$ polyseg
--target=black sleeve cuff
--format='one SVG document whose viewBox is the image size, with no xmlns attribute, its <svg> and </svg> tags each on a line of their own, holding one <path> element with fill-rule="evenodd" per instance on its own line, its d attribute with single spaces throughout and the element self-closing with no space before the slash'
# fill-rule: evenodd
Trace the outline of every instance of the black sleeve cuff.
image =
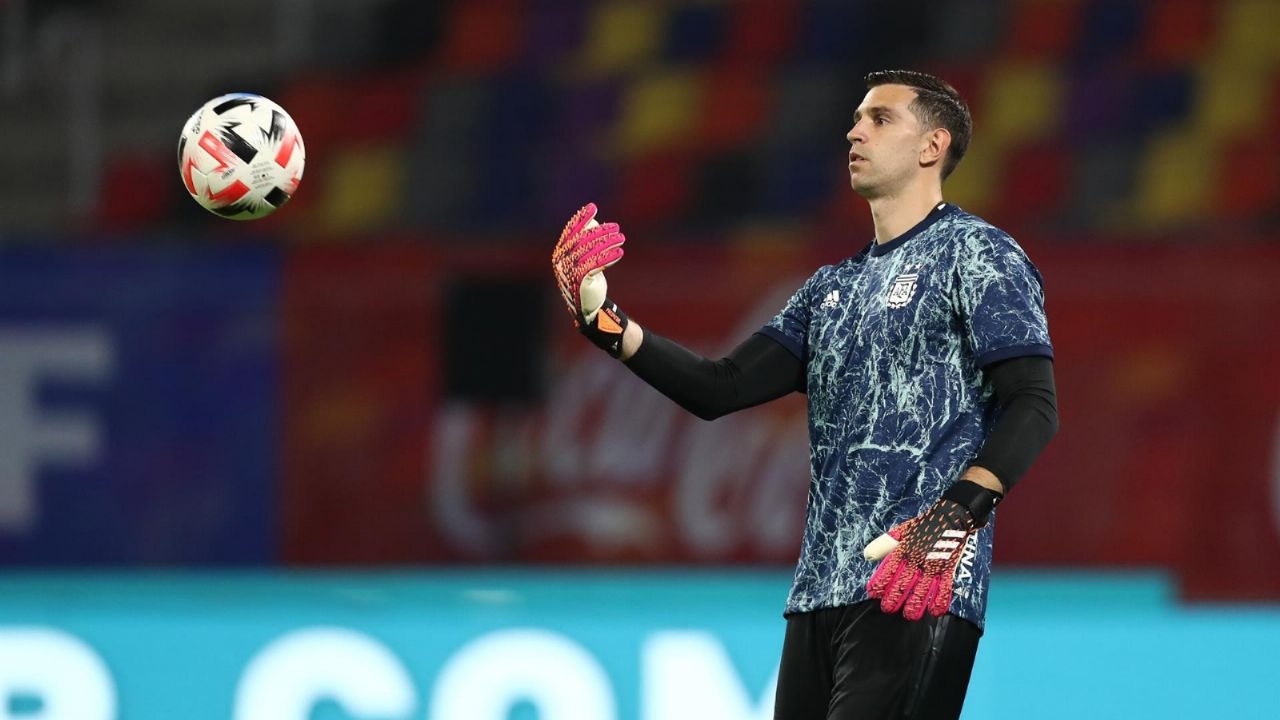
<svg viewBox="0 0 1280 720">
<path fill-rule="evenodd" d="M 1054 356 L 1052 346 L 1041 344 L 1026 344 L 999 348 L 978 355 L 978 366 L 984 368 L 1001 361 L 1022 357 L 1045 357 L 1052 360 Z"/>
<path fill-rule="evenodd" d="M 759 330 L 758 334 L 763 335 L 775 341 L 780 344 L 799 360 L 803 365 L 806 361 L 806 354 L 805 347 L 783 332 L 771 326 L 766 325 Z"/>
<path fill-rule="evenodd" d="M 986 525 L 995 506 L 1003 499 L 1003 495 L 971 481 L 961 479 L 949 487 L 942 497 L 947 500 L 955 502 L 965 507 L 975 522 L 975 527 L 980 528 Z"/>
</svg>

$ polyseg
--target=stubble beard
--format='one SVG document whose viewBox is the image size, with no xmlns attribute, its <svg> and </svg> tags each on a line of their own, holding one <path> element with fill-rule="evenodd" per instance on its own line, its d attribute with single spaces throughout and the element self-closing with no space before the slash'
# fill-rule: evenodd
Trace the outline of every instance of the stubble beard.
<svg viewBox="0 0 1280 720">
<path fill-rule="evenodd" d="M 851 186 L 855 193 L 856 193 L 868 201 L 878 199 L 886 195 L 886 187 L 888 184 L 884 179 L 866 178 L 864 169 L 863 174 L 857 175 L 851 174 L 850 181 Z"/>
<path fill-rule="evenodd" d="M 910 173 L 902 172 L 892 173 L 886 176 L 874 177 L 866 177 L 866 170 L 858 175 L 850 174 L 850 181 L 852 189 L 863 198 L 870 201 L 899 194 L 911 181 Z"/>
<path fill-rule="evenodd" d="M 851 178 L 851 186 L 855 193 L 867 200 L 871 200 L 880 197 L 879 187 L 873 183 L 860 182 L 858 178 Z"/>
</svg>

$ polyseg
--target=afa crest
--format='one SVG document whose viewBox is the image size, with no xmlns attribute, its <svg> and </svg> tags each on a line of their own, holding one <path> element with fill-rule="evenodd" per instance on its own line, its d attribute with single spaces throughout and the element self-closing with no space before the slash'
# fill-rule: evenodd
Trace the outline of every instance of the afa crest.
<svg viewBox="0 0 1280 720">
<path fill-rule="evenodd" d="M 918 273 L 913 272 L 899 275 L 892 283 L 887 300 L 888 307 L 893 309 L 902 308 L 911 302 L 915 295 L 917 287 Z"/>
</svg>

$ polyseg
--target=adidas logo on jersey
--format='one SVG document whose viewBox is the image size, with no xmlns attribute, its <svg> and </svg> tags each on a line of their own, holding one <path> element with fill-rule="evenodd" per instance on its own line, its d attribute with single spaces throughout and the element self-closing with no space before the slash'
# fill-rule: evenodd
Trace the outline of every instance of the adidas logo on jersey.
<svg viewBox="0 0 1280 720">
<path fill-rule="evenodd" d="M 820 306 L 821 309 L 833 309 L 839 306 L 840 302 L 840 295 L 839 290 L 834 290 L 827 293 Z"/>
</svg>

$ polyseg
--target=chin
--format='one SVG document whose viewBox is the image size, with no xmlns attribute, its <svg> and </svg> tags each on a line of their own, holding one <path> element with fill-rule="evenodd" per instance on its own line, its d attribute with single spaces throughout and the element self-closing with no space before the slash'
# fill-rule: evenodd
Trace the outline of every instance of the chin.
<svg viewBox="0 0 1280 720">
<path fill-rule="evenodd" d="M 866 199 L 872 199 L 879 195 L 878 188 L 870 183 L 860 181 L 855 177 L 851 177 L 850 184 L 853 191 Z"/>
</svg>

